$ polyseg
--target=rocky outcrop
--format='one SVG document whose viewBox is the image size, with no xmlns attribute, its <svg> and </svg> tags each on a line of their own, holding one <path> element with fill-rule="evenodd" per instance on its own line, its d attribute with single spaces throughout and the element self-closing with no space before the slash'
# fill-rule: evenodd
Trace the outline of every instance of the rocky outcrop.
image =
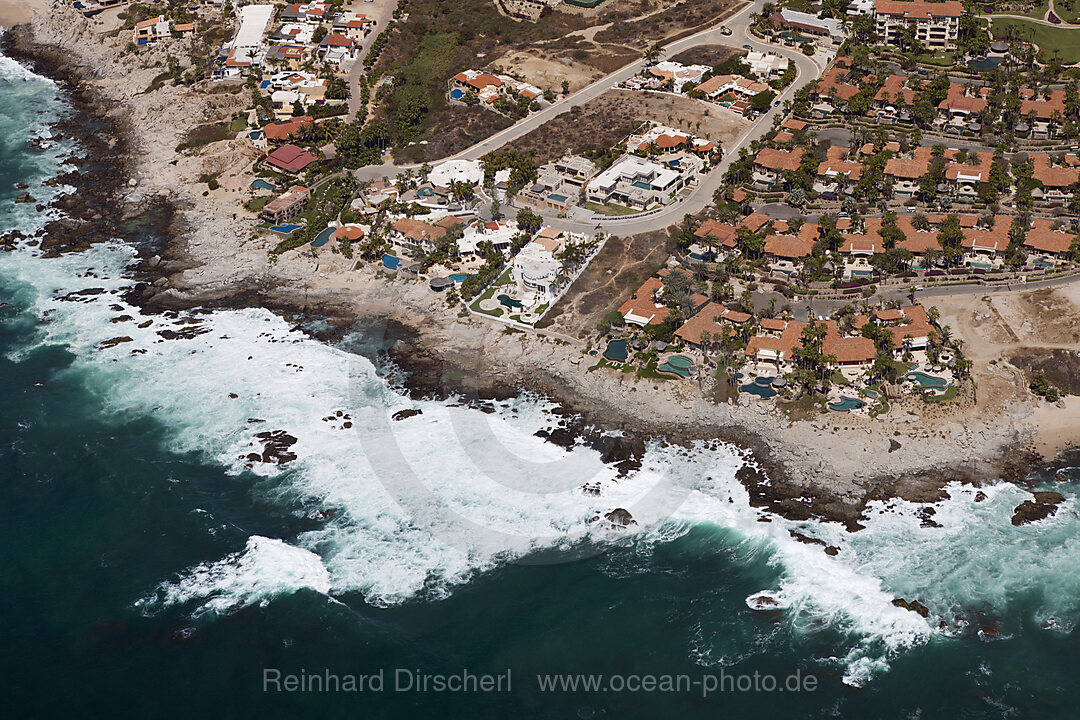
<svg viewBox="0 0 1080 720">
<path fill-rule="evenodd" d="M 422 410 L 413 408 L 411 409 L 407 409 L 396 412 L 391 416 L 394 421 L 401 421 L 422 414 Z"/>
<path fill-rule="evenodd" d="M 908 601 L 902 598 L 897 598 L 892 601 L 893 605 L 916 613 L 925 618 L 929 616 L 930 611 L 927 607 L 917 600 Z"/>
<path fill-rule="evenodd" d="M 1020 526 L 1039 521 L 1054 515 L 1058 505 L 1064 502 L 1064 496 L 1058 492 L 1050 491 L 1033 492 L 1034 500 L 1026 500 L 1016 507 L 1011 521 L 1013 526 Z"/>
</svg>

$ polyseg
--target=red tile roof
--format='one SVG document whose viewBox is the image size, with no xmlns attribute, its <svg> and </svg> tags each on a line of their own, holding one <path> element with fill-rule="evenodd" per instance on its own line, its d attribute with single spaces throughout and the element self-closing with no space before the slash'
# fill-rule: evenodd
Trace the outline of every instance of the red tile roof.
<svg viewBox="0 0 1080 720">
<path fill-rule="evenodd" d="M 297 173 L 317 161 L 316 157 L 306 150 L 290 144 L 276 149 L 267 156 L 266 163 L 290 173 Z"/>
</svg>

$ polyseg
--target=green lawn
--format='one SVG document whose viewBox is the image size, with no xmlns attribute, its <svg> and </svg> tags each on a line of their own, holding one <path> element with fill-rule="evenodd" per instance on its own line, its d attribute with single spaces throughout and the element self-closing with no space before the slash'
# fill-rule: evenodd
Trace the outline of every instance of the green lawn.
<svg viewBox="0 0 1080 720">
<path fill-rule="evenodd" d="M 1021 20 L 997 18 L 992 21 L 992 29 L 995 37 L 1004 37 L 1007 30 L 1015 29 L 1015 38 L 1035 43 L 1040 49 L 1040 60 L 1047 61 L 1057 58 L 1068 65 L 1080 62 L 1080 30 L 1047 26 Z"/>
<path fill-rule="evenodd" d="M 923 54 L 916 57 L 917 62 L 944 67 L 950 67 L 955 64 L 955 53 L 951 51 L 943 52 Z"/>
<path fill-rule="evenodd" d="M 1054 11 L 1064 22 L 1072 24 L 1079 24 L 1080 16 L 1080 2 L 1074 2 L 1072 9 L 1066 8 L 1060 0 L 1055 0 L 1054 7 Z"/>
<path fill-rule="evenodd" d="M 1043 19 L 1049 7 L 1049 0 L 1043 0 L 1037 4 L 1028 12 L 1016 11 L 1003 12 L 1002 14 L 1022 15 L 1023 16 L 1039 19 Z M 998 13 L 990 13 L 989 15 L 1000 14 Z"/>
<path fill-rule="evenodd" d="M 639 213 L 640 211 L 619 205 L 610 203 L 605 205 L 601 205 L 597 203 L 588 202 L 582 206 L 596 213 L 611 216 L 615 216 L 630 215 Z"/>
</svg>

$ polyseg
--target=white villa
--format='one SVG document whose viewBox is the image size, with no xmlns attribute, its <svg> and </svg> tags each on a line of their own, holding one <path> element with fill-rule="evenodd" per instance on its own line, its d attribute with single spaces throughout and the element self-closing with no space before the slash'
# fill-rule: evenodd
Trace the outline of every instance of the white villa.
<svg viewBox="0 0 1080 720">
<path fill-rule="evenodd" d="M 537 233 L 532 240 L 518 253 L 513 262 L 512 270 L 513 278 L 519 291 L 526 295 L 532 294 L 535 305 L 552 300 L 557 292 L 555 286 L 558 279 L 561 262 L 555 257 L 563 245 L 563 233 L 555 228 L 543 227 Z"/>
<path fill-rule="evenodd" d="M 633 156 L 625 156 L 591 180 L 586 187 L 587 201 L 603 204 L 614 202 L 633 208 L 645 210 L 654 205 L 670 203 L 678 192 L 689 183 L 692 173 L 686 173 L 646 159 Z"/>
</svg>

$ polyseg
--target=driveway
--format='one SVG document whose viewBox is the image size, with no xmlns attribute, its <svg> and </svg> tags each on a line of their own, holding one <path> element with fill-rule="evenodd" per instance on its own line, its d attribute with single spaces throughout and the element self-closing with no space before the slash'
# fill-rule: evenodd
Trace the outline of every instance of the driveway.
<svg viewBox="0 0 1080 720">
<path fill-rule="evenodd" d="M 378 35 L 384 30 L 391 19 L 396 5 L 395 0 L 375 0 L 368 2 L 361 0 L 354 0 L 347 6 L 347 11 L 360 13 L 375 21 L 376 25 L 366 38 L 362 41 L 361 51 L 350 72 L 348 81 L 350 94 L 348 120 L 353 120 L 360 109 L 359 92 L 360 79 L 364 74 L 364 60 Z"/>
</svg>

